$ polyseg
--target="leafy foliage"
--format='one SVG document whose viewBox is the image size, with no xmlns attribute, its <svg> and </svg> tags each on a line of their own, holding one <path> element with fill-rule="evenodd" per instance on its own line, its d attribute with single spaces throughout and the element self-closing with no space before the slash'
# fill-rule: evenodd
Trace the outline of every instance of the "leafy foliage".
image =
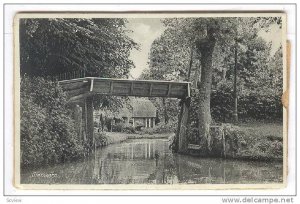
<svg viewBox="0 0 300 204">
<path fill-rule="evenodd" d="M 273 57 L 270 54 L 270 45 L 260 38 L 254 38 L 247 41 L 246 49 L 239 48 L 238 57 L 238 108 L 239 118 L 243 120 L 250 119 L 268 120 L 269 119 L 282 119 L 282 106 L 280 100 L 282 92 L 282 52 L 280 47 Z M 232 107 L 233 101 L 232 90 L 234 59 L 233 52 L 229 52 L 225 57 L 226 62 L 221 70 L 215 69 L 214 75 L 212 97 L 211 102 L 213 119 L 222 122 L 229 122 L 233 111 Z M 225 69 L 225 74 L 223 73 Z"/>
<path fill-rule="evenodd" d="M 113 125 L 112 126 L 112 131 L 115 132 L 133 133 L 135 133 L 135 127 L 134 127 L 130 124 L 125 124 L 127 123 L 119 122 L 121 123 L 117 123 Z"/>
<path fill-rule="evenodd" d="M 208 23 L 213 24 L 214 36 L 217 41 L 213 54 L 212 67 L 212 79 L 211 108 L 213 119 L 220 122 L 230 121 L 232 116 L 233 108 L 233 79 L 234 57 L 234 41 L 238 40 L 238 105 L 239 115 L 241 119 L 249 116 L 255 119 L 265 119 L 273 117 L 280 118 L 282 112 L 280 102 L 280 95 L 282 91 L 282 55 L 281 47 L 272 58 L 270 54 L 271 44 L 266 43 L 263 39 L 258 36 L 258 31 L 265 29 L 268 31 L 269 26 L 275 24 L 281 25 L 281 18 L 226 18 L 222 19 L 206 18 L 204 19 L 169 19 L 163 20 L 166 29 L 162 36 L 154 41 L 151 48 L 149 63 L 150 69 L 144 72 L 142 76 L 146 78 L 183 81 L 181 80 L 188 80 L 188 72 L 190 60 L 192 59 L 190 81 L 199 82 L 202 74 L 196 72 L 199 70 L 201 57 L 196 51 L 193 42 L 198 38 L 203 39 L 206 34 L 204 31 Z"/>
<path fill-rule="evenodd" d="M 166 28 L 162 36 L 155 40 L 152 45 L 149 60 L 149 69 L 142 76 L 156 79 L 173 80 L 181 81 L 186 80 L 192 81 L 191 102 L 186 130 L 187 128 L 188 142 L 196 144 L 200 144 L 202 148 L 209 148 L 209 141 L 211 140 L 209 132 L 209 126 L 211 122 L 211 113 L 213 121 L 220 122 L 226 122 L 231 120 L 234 106 L 233 89 L 233 85 L 235 58 L 234 50 L 237 49 L 238 89 L 238 106 L 239 116 L 243 119 L 249 118 L 265 120 L 274 117 L 282 118 L 280 101 L 280 88 L 282 84 L 279 71 L 282 67 L 282 57 L 277 53 L 277 58 L 278 67 L 271 63 L 274 60 L 270 54 L 271 44 L 260 38 L 258 33 L 263 29 L 268 32 L 270 25 L 276 24 L 280 27 L 282 19 L 278 18 L 192 18 L 164 19 L 163 22 Z"/>
<path fill-rule="evenodd" d="M 79 70 L 85 70 L 89 76 L 114 77 L 123 77 L 128 75 L 129 69 L 134 67 L 133 63 L 129 58 L 130 50 L 139 47 L 125 34 L 130 31 L 125 30 L 125 26 L 126 20 L 114 18 L 112 19 L 88 19 L 80 18 L 72 19 L 54 18 L 52 19 L 20 19 L 20 26 L 21 72 L 36 76 L 42 76 L 53 75 L 70 71 Z"/>
<path fill-rule="evenodd" d="M 267 160 L 269 161 L 273 159 L 277 160 L 283 158 L 283 151 L 282 134 L 279 138 L 274 135 L 263 135 L 259 134 L 259 128 L 254 129 L 252 128 L 248 128 L 229 125 L 224 125 L 224 132 L 226 140 L 226 153 L 227 157 L 236 158 L 248 159 L 255 160 Z"/>
<path fill-rule="evenodd" d="M 24 166 L 34 165 L 36 166 L 72 160 L 81 157 L 83 154 L 83 148 L 81 143 L 77 137 L 75 130 L 74 123 L 70 116 L 69 110 L 65 108 L 66 106 L 66 96 L 57 84 L 55 83 L 39 77 L 29 77 L 25 75 L 21 79 L 21 165 Z"/>
<path fill-rule="evenodd" d="M 86 76 L 114 78 L 127 78 L 130 69 L 134 67 L 133 61 L 129 59 L 131 49 L 138 49 L 138 45 L 126 34 L 131 31 L 125 29 L 126 19 L 110 18 L 111 19 L 99 18 L 66 18 L 45 18 L 41 19 L 20 19 L 20 51 L 21 55 L 20 64 L 21 75 L 26 74 L 32 76 L 53 76 L 73 71 L 77 71 L 81 70 L 85 72 Z M 124 100 L 117 97 L 96 95 L 94 98 L 94 104 L 96 109 L 108 107 L 114 110 L 120 108 Z"/>
<path fill-rule="evenodd" d="M 95 141 L 96 147 L 101 147 L 106 146 L 110 144 L 119 143 L 124 141 L 128 139 L 127 135 L 121 134 L 117 134 L 100 132 L 99 133 L 95 133 Z"/>
<path fill-rule="evenodd" d="M 166 124 L 164 123 L 157 124 L 155 127 L 151 128 L 145 128 L 141 130 L 143 131 L 139 132 L 143 134 L 155 135 L 159 134 L 160 137 L 162 135 L 160 134 L 165 134 L 169 135 L 166 133 L 174 133 L 177 127 L 177 123 L 174 123 L 173 121 Z"/>
</svg>

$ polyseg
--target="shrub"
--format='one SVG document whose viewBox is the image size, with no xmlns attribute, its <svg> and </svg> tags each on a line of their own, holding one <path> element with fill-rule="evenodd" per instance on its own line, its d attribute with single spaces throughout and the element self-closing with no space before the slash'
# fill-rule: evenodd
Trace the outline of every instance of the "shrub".
<svg viewBox="0 0 300 204">
<path fill-rule="evenodd" d="M 281 101 L 280 90 L 276 95 L 273 89 L 269 88 L 270 89 L 265 88 L 260 91 L 256 91 L 251 89 L 246 89 L 239 92 L 238 97 L 238 111 L 239 119 L 244 121 L 249 120 L 270 120 L 274 121 L 274 119 L 278 120 L 282 120 L 282 106 Z M 233 84 L 227 81 L 219 82 L 215 90 L 212 90 L 211 97 L 211 111 L 212 117 L 215 121 L 220 122 L 231 122 L 233 113 L 234 102 L 233 93 Z"/>
<path fill-rule="evenodd" d="M 117 124 L 113 124 L 112 127 L 112 131 L 115 132 L 122 132 L 123 129 L 125 125 L 124 123 L 115 123 Z"/>
<path fill-rule="evenodd" d="M 106 138 L 106 133 L 104 132 L 96 132 L 98 133 L 94 133 L 95 141 L 96 148 L 97 147 L 99 147 L 108 145 L 107 136 Z"/>
<path fill-rule="evenodd" d="M 135 128 L 137 131 L 141 131 L 144 126 L 144 124 L 142 122 L 138 121 L 135 123 Z"/>
<path fill-rule="evenodd" d="M 220 82 L 218 85 L 216 90 L 212 90 L 211 97 L 211 110 L 212 118 L 217 121 L 221 121 L 224 122 L 229 121 L 232 119 L 233 107 L 234 102 L 232 94 L 232 83 L 228 83 Z"/>
<path fill-rule="evenodd" d="M 135 127 L 134 127 L 131 125 L 125 125 L 123 128 L 122 132 L 131 134 L 136 133 Z"/>
<path fill-rule="evenodd" d="M 226 154 L 232 157 L 240 158 L 255 159 L 282 159 L 283 155 L 283 147 L 281 138 L 266 136 L 268 135 L 258 135 L 256 131 L 251 128 L 247 128 L 230 125 L 226 125 L 224 128 L 225 132 L 226 144 Z"/>
<path fill-rule="evenodd" d="M 95 133 L 95 141 L 96 147 L 101 147 L 106 146 L 110 144 L 122 142 L 126 140 L 128 136 L 120 135 L 112 133 L 109 134 L 104 132 L 97 132 L 99 133 Z"/>
<path fill-rule="evenodd" d="M 135 132 L 135 127 L 131 127 L 133 126 L 130 124 L 120 123 L 116 123 L 118 124 L 114 124 L 112 127 L 113 132 L 119 132 L 130 133 L 128 134 L 132 133 L 135 133 L 136 131 Z"/>
<path fill-rule="evenodd" d="M 162 123 L 164 124 L 158 124 L 155 128 L 155 132 L 158 133 L 166 133 L 175 132 L 177 126 L 177 122 L 170 122 L 166 124 Z"/>
<path fill-rule="evenodd" d="M 21 108 L 21 134 L 20 138 L 21 142 L 21 166 L 27 166 L 32 165 L 36 166 L 72 160 L 81 157 L 83 154 L 83 148 L 81 143 L 78 139 L 75 131 L 74 122 L 70 116 L 70 112 L 66 106 L 66 97 L 64 93 L 57 83 L 38 77 L 31 77 L 23 76 L 21 79 Z"/>
<path fill-rule="evenodd" d="M 147 134 L 151 134 L 149 135 L 155 134 L 159 134 L 175 132 L 177 123 L 173 122 L 170 122 L 166 124 L 165 123 L 161 123 L 157 124 L 154 128 L 144 128 L 142 131 L 142 133 Z"/>
</svg>

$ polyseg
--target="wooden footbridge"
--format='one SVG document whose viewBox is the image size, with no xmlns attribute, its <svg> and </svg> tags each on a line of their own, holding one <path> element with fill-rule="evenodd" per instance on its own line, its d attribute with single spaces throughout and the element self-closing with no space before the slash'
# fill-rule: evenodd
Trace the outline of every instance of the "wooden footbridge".
<svg viewBox="0 0 300 204">
<path fill-rule="evenodd" d="M 190 83 L 188 82 L 161 81 L 157 80 L 140 80 L 118 79 L 107 78 L 89 77 L 75 79 L 59 81 L 59 83 L 62 87 L 67 93 L 71 101 L 78 100 L 97 94 L 105 95 L 122 96 L 149 97 L 156 97 L 177 98 L 181 99 L 190 96 Z"/>
<path fill-rule="evenodd" d="M 100 95 L 123 96 L 148 97 L 153 97 L 176 98 L 183 100 L 179 121 L 179 125 L 177 133 L 179 139 L 178 144 L 180 145 L 184 141 L 180 141 L 185 137 L 179 137 L 180 135 L 185 134 L 185 127 L 180 124 L 184 124 L 187 119 L 187 110 L 188 104 L 186 102 L 190 97 L 190 82 L 158 81 L 160 80 L 140 80 L 118 79 L 109 78 L 89 77 L 82 78 L 58 81 L 60 85 L 67 94 L 70 103 L 76 103 L 82 107 L 82 114 L 83 124 L 86 134 L 86 138 L 90 147 L 94 147 L 94 141 L 93 102 L 93 95 Z"/>
</svg>

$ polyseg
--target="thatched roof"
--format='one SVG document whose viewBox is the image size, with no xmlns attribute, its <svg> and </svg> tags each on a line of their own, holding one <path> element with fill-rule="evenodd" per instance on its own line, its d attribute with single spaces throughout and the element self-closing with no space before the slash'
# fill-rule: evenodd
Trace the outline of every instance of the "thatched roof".
<svg viewBox="0 0 300 204">
<path fill-rule="evenodd" d="M 128 107 L 123 107 L 119 112 L 120 117 L 124 117 L 131 118 L 132 117 L 132 113 L 131 113 L 130 109 L 126 108 Z"/>
<path fill-rule="evenodd" d="M 120 111 L 118 112 L 111 111 L 107 109 L 104 109 L 100 110 L 95 110 L 94 113 L 94 117 L 97 117 L 101 115 L 102 113 L 103 117 L 114 118 L 121 118 L 120 113 Z"/>
<path fill-rule="evenodd" d="M 132 107 L 133 109 L 132 113 L 132 117 L 156 117 L 156 108 L 153 104 L 149 99 L 138 98 L 132 100 Z"/>
</svg>

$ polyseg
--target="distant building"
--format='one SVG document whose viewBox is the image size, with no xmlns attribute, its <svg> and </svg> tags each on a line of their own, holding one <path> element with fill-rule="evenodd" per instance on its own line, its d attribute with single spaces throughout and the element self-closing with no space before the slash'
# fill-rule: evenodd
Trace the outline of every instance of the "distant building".
<svg viewBox="0 0 300 204">
<path fill-rule="evenodd" d="M 117 123 L 121 123 L 121 122 L 132 125 L 134 127 L 138 127 L 151 128 L 155 127 L 155 122 L 157 109 L 154 105 L 149 99 L 141 98 L 132 98 L 131 101 L 131 106 L 130 108 L 126 107 L 122 108 L 119 112 L 112 112 L 108 110 L 98 110 L 94 111 L 94 120 L 97 127 L 100 127 L 101 122 L 100 120 L 101 116 L 103 120 L 107 122 L 104 123 L 110 123 L 111 125 Z M 107 129 L 111 129 L 109 128 L 107 127 Z"/>
<path fill-rule="evenodd" d="M 134 127 L 138 127 L 138 126 L 147 128 L 151 128 L 155 127 L 155 121 L 157 108 L 154 105 L 149 99 L 140 98 L 136 98 L 131 100 L 131 103 L 132 109 L 125 108 L 121 111 L 120 115 L 125 123 L 133 124 L 131 125 Z"/>
</svg>

